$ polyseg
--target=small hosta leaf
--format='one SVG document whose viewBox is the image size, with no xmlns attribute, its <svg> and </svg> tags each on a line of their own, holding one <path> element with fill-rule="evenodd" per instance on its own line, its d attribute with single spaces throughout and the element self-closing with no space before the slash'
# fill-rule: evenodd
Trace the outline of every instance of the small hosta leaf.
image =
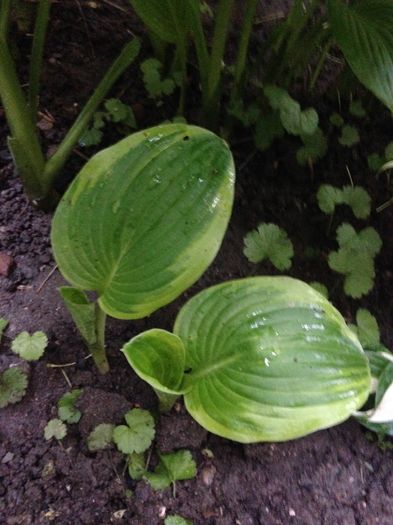
<svg viewBox="0 0 393 525">
<path fill-rule="evenodd" d="M 9 368 L 0 374 L 0 408 L 3 408 L 9 404 L 17 403 L 22 399 L 26 392 L 28 381 L 26 374 L 21 369 L 14 367 L 16 368 Z"/>
<path fill-rule="evenodd" d="M 350 147 L 360 142 L 360 139 L 358 131 L 354 126 L 346 125 L 344 126 L 343 126 L 341 131 L 341 135 L 338 140 L 341 145 L 348 147 Z"/>
<path fill-rule="evenodd" d="M 265 259 L 269 259 L 278 270 L 284 270 L 290 268 L 292 259 L 294 252 L 292 243 L 283 229 L 276 225 L 271 223 L 263 223 L 258 226 L 257 230 L 253 230 L 246 235 L 244 239 L 244 253 L 250 262 L 257 263 Z"/>
<path fill-rule="evenodd" d="M 89 451 L 93 452 L 104 449 L 110 446 L 112 442 L 113 433 L 114 425 L 105 423 L 102 423 L 95 427 L 89 435 L 87 439 L 87 446 Z"/>
<path fill-rule="evenodd" d="M 58 414 L 59 418 L 63 421 L 71 424 L 76 423 L 80 420 L 81 416 L 81 412 L 75 407 L 75 404 L 82 394 L 84 389 L 74 389 L 69 392 L 65 393 L 58 401 Z"/>
<path fill-rule="evenodd" d="M 14 340 L 11 347 L 14 353 L 18 354 L 21 358 L 30 361 L 35 361 L 41 358 L 43 354 L 48 342 L 47 337 L 42 331 L 38 331 L 29 336 L 29 332 L 24 331 L 19 334 Z"/>
<path fill-rule="evenodd" d="M 64 438 L 67 434 L 67 429 L 65 424 L 58 418 L 54 418 L 49 421 L 45 427 L 44 432 L 45 440 L 49 440 L 53 438 L 60 440 Z"/>
<path fill-rule="evenodd" d="M 115 427 L 113 431 L 113 440 L 120 451 L 127 454 L 137 453 L 141 453 L 149 448 L 155 435 L 154 420 L 150 413 L 146 410 L 140 409 L 134 409 L 126 413 L 125 418 L 128 425 L 120 425 Z"/>
</svg>

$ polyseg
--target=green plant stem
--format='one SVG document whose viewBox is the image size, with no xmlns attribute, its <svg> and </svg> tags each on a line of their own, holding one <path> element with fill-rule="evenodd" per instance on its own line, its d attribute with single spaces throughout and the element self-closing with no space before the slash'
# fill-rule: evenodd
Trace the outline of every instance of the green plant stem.
<svg viewBox="0 0 393 525">
<path fill-rule="evenodd" d="M 54 179 L 64 165 L 81 136 L 87 127 L 96 110 L 110 89 L 119 77 L 135 59 L 139 52 L 140 46 L 139 40 L 135 39 L 124 47 L 119 56 L 109 69 L 99 84 L 59 146 L 57 150 L 51 158 L 47 161 L 44 172 L 44 178 L 46 185 L 51 185 Z"/>
<path fill-rule="evenodd" d="M 109 370 L 109 365 L 106 354 L 105 347 L 105 336 L 106 314 L 100 307 L 98 303 L 96 303 L 95 308 L 95 328 L 97 339 L 95 344 L 89 345 L 89 350 L 98 369 L 101 374 L 106 374 Z"/>
<path fill-rule="evenodd" d="M 218 8 L 217 17 L 214 34 L 209 68 L 208 81 L 208 96 L 204 110 L 205 118 L 211 127 L 215 126 L 219 111 L 219 92 L 223 59 L 226 41 L 229 29 L 229 25 L 233 4 L 233 0 L 220 0 Z"/>
<path fill-rule="evenodd" d="M 209 63 L 210 59 L 205 36 L 203 28 L 201 15 L 198 2 L 191 1 L 188 5 L 188 8 L 192 14 L 192 21 L 191 25 L 195 46 L 198 63 L 199 72 L 202 90 L 202 95 L 204 100 L 208 98 L 208 85 Z"/>
<path fill-rule="evenodd" d="M 322 51 L 320 58 L 314 71 L 312 77 L 310 81 L 310 86 L 309 88 L 311 91 L 314 90 L 315 85 L 326 59 L 326 57 L 332 44 L 333 43 L 329 40 L 328 40 L 325 45 Z"/>
<path fill-rule="evenodd" d="M 31 109 L 32 116 L 34 121 L 36 118 L 38 103 L 38 98 L 41 72 L 42 66 L 44 45 L 49 19 L 51 4 L 51 0 L 40 0 L 37 10 L 32 47 L 32 51 L 31 55 L 29 73 L 28 104 Z"/>
<path fill-rule="evenodd" d="M 155 392 L 159 400 L 159 411 L 162 413 L 169 412 L 175 403 L 179 396 L 178 394 L 171 394 L 162 392 L 156 389 L 154 389 Z"/>
<path fill-rule="evenodd" d="M 234 100 L 238 97 L 240 90 L 245 68 L 247 55 L 254 17 L 258 1 L 259 0 L 246 0 L 245 12 L 238 54 L 235 69 L 234 85 L 231 98 Z"/>
<path fill-rule="evenodd" d="M 27 195 L 32 199 L 41 199 L 48 191 L 48 187 L 42 177 L 45 162 L 39 142 L 37 131 L 16 73 L 14 63 L 4 36 L 0 35 L 0 96 L 5 112 L 11 134 L 9 145 L 14 158 L 15 165 L 23 182 Z"/>
<path fill-rule="evenodd" d="M 11 0 L 2 0 L 0 6 L 0 38 L 4 38 L 5 41 L 7 41 L 9 28 L 10 11 L 11 5 Z"/>
</svg>

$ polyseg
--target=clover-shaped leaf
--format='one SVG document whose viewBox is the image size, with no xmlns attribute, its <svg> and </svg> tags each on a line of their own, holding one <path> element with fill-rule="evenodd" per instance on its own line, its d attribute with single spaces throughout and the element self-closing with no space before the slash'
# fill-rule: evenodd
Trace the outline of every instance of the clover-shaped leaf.
<svg viewBox="0 0 393 525">
<path fill-rule="evenodd" d="M 14 353 L 18 354 L 21 358 L 30 361 L 35 361 L 41 358 L 47 345 L 48 341 L 47 336 L 41 331 L 36 332 L 31 335 L 26 331 L 19 334 L 14 340 L 11 347 Z"/>
<path fill-rule="evenodd" d="M 113 440 L 120 451 L 126 454 L 141 453 L 149 448 L 153 440 L 155 433 L 155 427 L 154 420 L 150 413 L 146 410 L 135 408 L 126 413 L 125 418 L 127 425 L 120 425 L 115 427 L 113 431 Z"/>
</svg>

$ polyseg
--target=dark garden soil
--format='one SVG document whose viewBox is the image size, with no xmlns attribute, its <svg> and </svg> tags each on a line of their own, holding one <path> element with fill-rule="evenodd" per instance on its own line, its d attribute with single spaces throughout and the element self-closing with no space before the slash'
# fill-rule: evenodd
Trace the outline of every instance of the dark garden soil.
<svg viewBox="0 0 393 525">
<path fill-rule="evenodd" d="M 154 392 L 136 377 L 118 350 L 133 335 L 152 327 L 171 328 L 177 312 L 186 299 L 207 286 L 233 278 L 277 273 L 269 264 L 251 265 L 242 253 L 243 235 L 261 222 L 275 222 L 286 229 L 295 246 L 295 259 L 290 274 L 308 281 L 321 280 L 332 291 L 331 299 L 350 323 L 359 305 L 366 307 L 379 319 L 384 344 L 393 347 L 393 265 L 393 206 L 378 214 L 374 208 L 390 198 L 392 187 L 386 177 L 375 178 L 367 168 L 366 155 L 382 148 L 391 140 L 391 121 L 380 106 L 359 124 L 362 145 L 351 149 L 338 146 L 336 135 L 332 135 L 328 156 L 314 167 L 314 173 L 295 165 L 296 141 L 282 141 L 265 154 L 256 154 L 246 136 L 232 142 L 238 176 L 234 213 L 220 253 L 203 277 L 174 303 L 138 322 L 109 321 L 107 339 L 111 373 L 100 377 L 90 360 L 84 359 L 86 351 L 56 290 L 64 281 L 55 269 L 49 238 L 51 216 L 30 206 L 19 182 L 12 174 L 12 164 L 5 145 L 6 127 L 0 112 L 0 253 L 11 257 L 0 267 L 0 316 L 11 321 L 0 350 L 0 371 L 18 360 L 10 350 L 10 339 L 22 330 L 44 330 L 50 342 L 44 357 L 37 363 L 23 365 L 30 373 L 28 392 L 21 402 L 0 410 L 0 525 L 106 525 L 110 524 L 151 525 L 162 524 L 165 515 L 177 513 L 201 525 L 393 525 L 393 451 L 381 449 L 354 420 L 289 443 L 240 445 L 207 433 L 193 421 L 179 402 L 168 415 L 158 415 Z M 43 139 L 48 148 L 57 143 L 92 87 L 132 31 L 140 35 L 141 28 L 116 6 L 126 5 L 119 2 L 75 2 L 55 3 L 46 59 L 44 87 L 41 107 L 54 121 L 53 128 L 43 130 Z M 157 464 L 157 452 L 189 448 L 198 464 L 197 479 L 177 483 L 176 498 L 170 489 L 154 492 L 145 481 L 133 482 L 125 472 L 124 456 L 114 449 L 89 453 L 85 438 L 96 425 L 103 422 L 121 423 L 123 413 L 135 405 L 151 410 L 157 417 L 157 432 L 150 464 Z M 385 243 L 377 261 L 377 279 L 373 291 L 361 301 L 350 301 L 342 292 L 342 280 L 328 269 L 327 254 L 335 245 L 335 228 L 345 219 L 358 228 L 373 225 Z M 348 184 L 347 165 L 355 183 L 365 185 L 372 198 L 374 211 L 369 221 L 355 221 L 349 212 L 340 209 L 327 235 L 329 219 L 317 207 L 315 195 L 320 183 Z M 68 436 L 61 442 L 44 440 L 43 429 L 50 418 L 57 416 L 56 402 L 71 386 L 85 388 L 78 406 L 83 414 L 80 423 L 68 426 Z M 173 109 L 170 104 L 154 114 L 140 83 L 137 65 L 116 87 L 113 94 L 134 105 L 141 127 L 158 122 Z M 65 181 L 74 175 L 82 161 L 77 153 L 65 168 Z M 317 104 L 322 119 L 337 108 Z M 29 42 L 20 39 L 21 50 Z"/>
</svg>

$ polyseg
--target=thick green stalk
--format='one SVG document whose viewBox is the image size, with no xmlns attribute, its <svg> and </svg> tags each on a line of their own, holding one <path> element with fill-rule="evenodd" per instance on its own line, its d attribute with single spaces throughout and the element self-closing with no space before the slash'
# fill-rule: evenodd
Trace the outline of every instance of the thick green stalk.
<svg viewBox="0 0 393 525">
<path fill-rule="evenodd" d="M 4 38 L 5 41 L 7 41 L 8 34 L 9 28 L 10 10 L 11 6 L 11 0 L 1 0 L 0 7 L 0 38 Z"/>
<path fill-rule="evenodd" d="M 95 343 L 91 345 L 89 345 L 89 349 L 92 355 L 94 361 L 100 373 L 103 374 L 107 373 L 109 370 L 109 365 L 106 354 L 105 345 L 105 336 L 106 314 L 100 307 L 96 302 L 95 309 L 95 328 L 97 339 Z"/>
<path fill-rule="evenodd" d="M 208 85 L 209 63 L 210 59 L 205 36 L 202 23 L 199 1 L 189 0 L 188 5 L 187 13 L 190 19 L 189 25 L 191 29 L 194 40 L 199 70 L 203 99 L 208 98 Z"/>
<path fill-rule="evenodd" d="M 54 179 L 64 165 L 81 136 L 86 129 L 90 120 L 112 86 L 129 65 L 134 61 L 138 54 L 140 49 L 140 44 L 139 40 L 135 39 L 124 47 L 119 56 L 109 69 L 86 104 L 54 154 L 47 162 L 44 171 L 44 180 L 47 185 L 51 185 Z"/>
<path fill-rule="evenodd" d="M 234 87 L 232 93 L 232 100 L 234 100 L 238 97 L 240 90 L 245 68 L 248 49 L 252 28 L 253 22 L 258 0 L 248 0 L 246 1 L 244 18 L 238 54 L 235 69 Z"/>
<path fill-rule="evenodd" d="M 37 111 L 40 80 L 42 66 L 44 45 L 49 19 L 51 0 L 40 0 L 37 10 L 32 47 L 29 71 L 28 106 L 30 106 L 33 118 L 35 121 Z"/>
<path fill-rule="evenodd" d="M 44 167 L 44 159 L 38 138 L 36 127 L 33 121 L 15 69 L 14 63 L 7 44 L 4 38 L 0 35 L 0 96 L 11 133 L 9 144 L 16 167 L 22 180 L 27 194 L 30 198 L 39 200 L 47 194 L 48 187 L 42 179 L 42 174 Z"/>
<path fill-rule="evenodd" d="M 229 29 L 229 25 L 233 4 L 233 0 L 220 0 L 214 34 L 210 62 L 208 80 L 208 98 L 204 109 L 205 117 L 210 127 L 214 127 L 216 122 L 219 111 L 219 96 L 222 65 L 224 55 L 225 45 Z"/>
</svg>

